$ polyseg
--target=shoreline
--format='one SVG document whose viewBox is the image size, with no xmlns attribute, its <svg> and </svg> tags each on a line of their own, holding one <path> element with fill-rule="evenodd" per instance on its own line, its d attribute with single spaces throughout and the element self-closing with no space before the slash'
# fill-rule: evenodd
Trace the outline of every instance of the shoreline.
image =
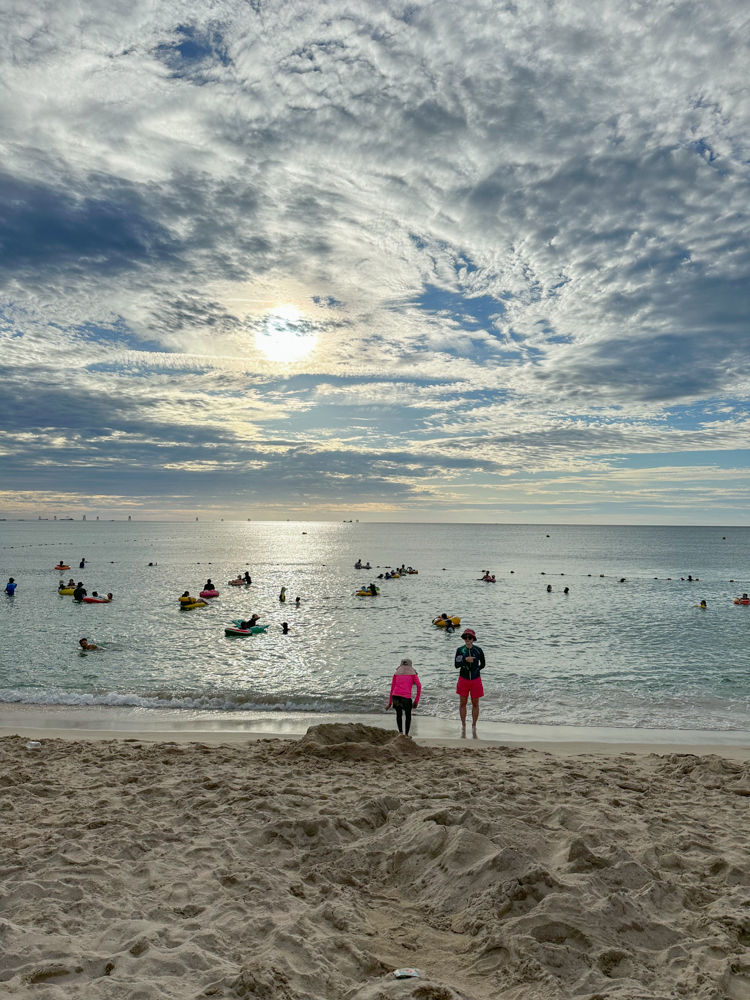
<svg viewBox="0 0 750 1000">
<path fill-rule="evenodd" d="M 201 712 L 182 709 L 155 709 L 76 706 L 47 706 L 4 704 L 0 706 L 0 738 L 15 735 L 31 739 L 62 739 L 74 741 L 131 740 L 150 742 L 233 744 L 268 739 L 298 740 L 314 725 L 357 722 L 388 730 L 396 729 L 394 714 L 357 715 L 292 712 Z M 716 755 L 736 760 L 750 760 L 750 731 L 676 730 L 507 724 L 480 720 L 477 738 L 461 738 L 459 721 L 415 715 L 411 733 L 417 743 L 427 746 L 487 747 L 502 746 L 527 749 L 559 755 L 673 754 Z"/>
</svg>

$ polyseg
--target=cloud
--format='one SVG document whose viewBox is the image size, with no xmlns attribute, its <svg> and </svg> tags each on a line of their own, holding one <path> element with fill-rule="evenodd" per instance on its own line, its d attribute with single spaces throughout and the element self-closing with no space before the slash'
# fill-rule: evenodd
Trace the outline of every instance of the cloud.
<svg viewBox="0 0 750 1000">
<path fill-rule="evenodd" d="M 4 170 L 0 182 L 0 362 L 3 366 L 0 471 L 12 488 L 48 490 L 56 483 L 75 494 L 106 480 L 112 496 L 205 495 L 208 481 L 272 505 L 290 496 L 307 497 L 311 507 L 350 502 L 447 508 L 457 500 L 453 482 L 469 467 L 502 493 L 514 475 L 597 471 L 600 496 L 617 487 L 621 456 L 727 451 L 746 433 L 748 378 L 750 99 L 743 85 L 745 10 L 739 2 L 634 5 L 607 0 L 593 19 L 581 3 L 502 5 L 483 0 L 414 2 L 246 3 L 99 3 L 95 15 L 70 0 L 14 9 L 0 41 Z M 269 309 L 286 303 L 301 311 L 317 337 L 315 350 L 290 366 L 270 360 L 254 344 Z"/>
</svg>

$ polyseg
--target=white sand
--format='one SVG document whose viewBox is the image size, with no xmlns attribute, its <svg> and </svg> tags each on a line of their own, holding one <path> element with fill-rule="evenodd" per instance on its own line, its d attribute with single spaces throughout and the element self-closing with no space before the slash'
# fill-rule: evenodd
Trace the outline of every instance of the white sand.
<svg viewBox="0 0 750 1000">
<path fill-rule="evenodd" d="M 43 739 L 40 749 L 27 749 L 24 737 L 0 738 L 0 997 L 96 1000 L 150 1000 L 198 998 L 417 1000 L 580 998 L 738 1000 L 750 999 L 750 764 L 708 755 L 557 756 L 528 750 L 467 744 L 463 747 L 427 746 L 355 724 L 318 727 L 302 740 L 254 740 L 222 745 Z M 387 974 L 401 965 L 421 967 L 427 978 L 397 983 Z"/>
</svg>

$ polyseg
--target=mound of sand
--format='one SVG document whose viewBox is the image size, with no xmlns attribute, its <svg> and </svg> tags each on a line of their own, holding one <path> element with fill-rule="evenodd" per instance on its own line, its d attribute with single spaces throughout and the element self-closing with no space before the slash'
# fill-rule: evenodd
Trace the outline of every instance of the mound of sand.
<svg viewBox="0 0 750 1000">
<path fill-rule="evenodd" d="M 342 761 L 401 761 L 427 755 L 430 751 L 396 732 L 357 723 L 323 724 L 310 727 L 304 737 L 287 745 L 282 751 L 283 757 L 292 758 L 310 756 Z"/>
<path fill-rule="evenodd" d="M 464 1000 L 750 1000 L 750 865 L 747 794 L 750 767 L 711 757 L 563 757 L 498 749 L 431 749 L 402 760 L 387 755 L 412 741 L 347 727 L 315 727 L 296 756 L 277 741 L 230 746 L 44 741 L 37 751 L 18 738 L 0 739 L 0 996 L 24 1000 Z M 426 978 L 398 982 L 388 974 L 401 965 L 423 968 Z M 375 756 L 348 758 L 352 746 Z"/>
</svg>

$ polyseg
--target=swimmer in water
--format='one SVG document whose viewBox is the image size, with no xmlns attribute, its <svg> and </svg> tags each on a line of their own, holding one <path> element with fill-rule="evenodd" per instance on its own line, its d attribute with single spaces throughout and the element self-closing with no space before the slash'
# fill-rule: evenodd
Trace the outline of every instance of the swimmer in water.
<svg viewBox="0 0 750 1000">
<path fill-rule="evenodd" d="M 100 648 L 95 644 L 91 643 L 84 637 L 79 640 L 79 646 L 84 650 L 97 650 Z"/>
<path fill-rule="evenodd" d="M 570 594 L 569 593 L 569 587 L 566 586 L 564 589 L 563 593 L 566 595 Z"/>
<path fill-rule="evenodd" d="M 289 633 L 289 626 L 287 622 L 283 622 L 281 623 L 282 627 L 282 631 L 285 635 Z"/>
<path fill-rule="evenodd" d="M 453 633 L 455 629 L 452 621 L 448 615 L 445 612 L 440 615 L 440 620 L 445 622 L 445 626 L 446 632 Z"/>
<path fill-rule="evenodd" d="M 700 601 L 700 608 L 702 609 L 706 609 L 707 607 L 707 603 L 705 599 Z"/>
<path fill-rule="evenodd" d="M 548 584 L 546 589 L 547 593 L 551 593 L 552 592 L 552 588 L 551 584 Z"/>
<path fill-rule="evenodd" d="M 299 608 L 301 603 L 301 599 L 298 595 L 295 600 L 295 606 Z"/>
</svg>

